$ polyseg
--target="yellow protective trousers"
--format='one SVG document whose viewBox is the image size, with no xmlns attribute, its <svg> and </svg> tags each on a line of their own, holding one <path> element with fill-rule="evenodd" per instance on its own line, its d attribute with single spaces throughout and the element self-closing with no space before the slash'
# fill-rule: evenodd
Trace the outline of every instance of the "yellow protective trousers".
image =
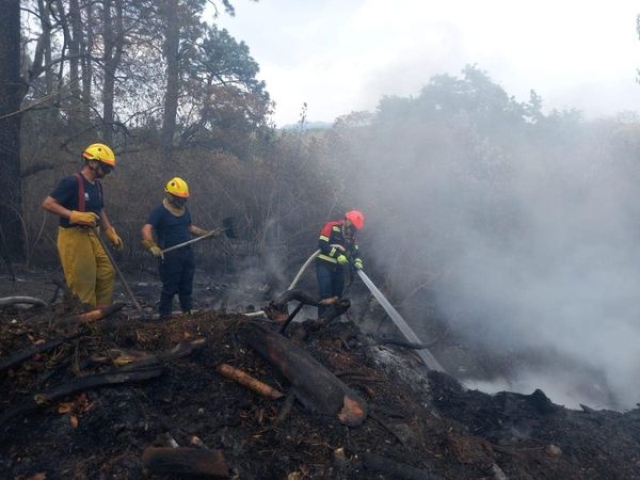
<svg viewBox="0 0 640 480">
<path fill-rule="evenodd" d="M 67 285 L 80 299 L 84 303 L 99 307 L 111 305 L 115 278 L 115 271 L 94 230 L 89 228 L 64 228 L 60 227 L 58 231 L 57 245 Z"/>
</svg>

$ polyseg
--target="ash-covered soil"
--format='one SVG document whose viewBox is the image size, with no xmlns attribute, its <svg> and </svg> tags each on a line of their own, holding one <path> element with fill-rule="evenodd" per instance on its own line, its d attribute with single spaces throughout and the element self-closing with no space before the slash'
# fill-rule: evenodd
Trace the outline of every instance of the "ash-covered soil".
<svg viewBox="0 0 640 480">
<path fill-rule="evenodd" d="M 153 319 L 150 309 L 140 314 L 128 307 L 102 319 L 81 320 L 81 306 L 59 299 L 55 305 L 28 307 L 0 306 L 0 479 L 168 479 L 192 477 L 146 468 L 142 455 L 151 447 L 178 447 L 218 451 L 228 469 L 226 478 L 251 479 L 380 479 L 403 478 L 446 479 L 640 479 L 640 409 L 622 413 L 606 410 L 570 410 L 552 403 L 540 389 L 527 394 L 504 392 L 490 395 L 467 389 L 447 374 L 426 371 L 412 350 L 379 342 L 346 317 L 320 327 L 312 321 L 291 323 L 284 334 L 292 344 L 304 350 L 366 401 L 369 414 L 359 426 L 348 427 L 335 416 L 312 412 L 296 399 L 287 415 L 287 396 L 293 387 L 280 370 L 244 342 L 238 331 L 249 322 L 258 322 L 277 333 L 281 324 L 211 309 L 161 323 Z M 224 362 L 285 393 L 285 397 L 271 400 L 219 374 L 215 368 Z M 5 285 L 1 296 L 37 294 L 24 286 Z M 48 301 L 55 290 L 43 275 L 40 298 Z M 148 288 L 152 296 L 143 305 L 150 305 L 157 292 L 152 282 L 135 288 Z M 215 291 L 210 289 L 213 303 L 218 302 Z M 107 379 L 118 379 L 119 383 L 103 384 Z M 143 373 L 138 379 L 131 372 Z"/>
</svg>

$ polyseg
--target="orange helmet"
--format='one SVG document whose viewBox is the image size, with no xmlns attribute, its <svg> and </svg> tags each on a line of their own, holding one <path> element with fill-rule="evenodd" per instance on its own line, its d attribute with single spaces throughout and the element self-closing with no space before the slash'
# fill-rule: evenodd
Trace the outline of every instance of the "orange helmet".
<svg viewBox="0 0 640 480">
<path fill-rule="evenodd" d="M 345 218 L 350 221 L 351 224 L 358 230 L 363 229 L 364 225 L 365 218 L 363 213 L 359 211 L 355 210 L 351 210 L 345 214 Z"/>
<path fill-rule="evenodd" d="M 115 168 L 116 162 L 115 154 L 112 149 L 106 145 L 99 143 L 94 143 L 96 144 L 89 145 L 84 151 L 82 155 L 84 159 L 88 161 L 92 160 L 96 160 L 103 163 Z"/>
</svg>

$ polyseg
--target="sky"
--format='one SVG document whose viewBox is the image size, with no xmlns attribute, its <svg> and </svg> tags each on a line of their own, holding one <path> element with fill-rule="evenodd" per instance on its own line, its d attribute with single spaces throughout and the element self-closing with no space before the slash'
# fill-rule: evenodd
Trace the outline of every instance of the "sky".
<svg viewBox="0 0 640 480">
<path fill-rule="evenodd" d="M 244 41 L 261 68 L 260 79 L 265 81 L 276 106 L 274 120 L 277 126 L 298 122 L 303 104 L 307 103 L 307 120 L 332 122 L 336 117 L 355 111 L 374 110 L 383 95 L 416 96 L 433 75 L 445 73 L 458 76 L 466 64 L 475 64 L 518 101 L 528 101 L 530 89 L 542 96 L 544 110 L 578 108 L 591 118 L 627 110 L 640 111 L 640 86 L 636 82 L 637 70 L 640 66 L 640 43 L 635 27 L 640 8 L 639 0 L 541 0 L 534 2 L 519 2 L 511 0 L 449 0 L 445 2 L 418 0 L 315 0 L 311 1 L 289 0 L 234 0 L 235 18 L 222 13 L 215 22 L 239 41 Z"/>
</svg>

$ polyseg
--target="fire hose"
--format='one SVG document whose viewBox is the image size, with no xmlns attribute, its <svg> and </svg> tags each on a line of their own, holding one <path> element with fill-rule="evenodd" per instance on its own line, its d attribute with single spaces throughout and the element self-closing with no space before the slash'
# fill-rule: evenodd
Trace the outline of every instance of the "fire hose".
<svg viewBox="0 0 640 480">
<path fill-rule="evenodd" d="M 391 304 L 362 269 L 356 269 L 357 274 L 391 319 L 406 339 L 408 341 L 412 343 L 421 344 L 421 341 L 395 308 Z M 434 356 L 430 352 L 426 347 L 415 351 L 429 369 L 444 372 L 444 369 Z M 294 278 L 289 287 L 289 291 L 295 287 L 305 271 L 314 259 L 320 252 L 319 248 L 307 259 Z"/>
</svg>

